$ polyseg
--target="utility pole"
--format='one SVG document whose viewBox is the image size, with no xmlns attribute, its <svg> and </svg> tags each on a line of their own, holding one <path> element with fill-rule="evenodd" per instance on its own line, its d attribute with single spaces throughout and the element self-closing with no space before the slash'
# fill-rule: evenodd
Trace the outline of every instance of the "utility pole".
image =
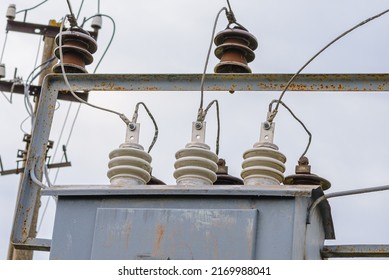
<svg viewBox="0 0 389 280">
<path fill-rule="evenodd" d="M 29 250 L 15 249 L 12 243 L 10 242 L 8 253 L 8 260 L 32 260 L 33 256 L 33 250 Z M 42 63 L 43 63 L 50 59 L 53 55 L 55 44 L 55 37 L 43 36 L 44 44 L 42 59 Z M 29 236 L 35 238 L 37 234 L 36 230 L 39 213 L 39 209 L 41 204 L 40 196 L 40 192 L 39 190 L 35 206 L 33 210 L 33 216 Z M 54 63 L 56 63 L 56 59 L 49 64 L 44 71 L 40 74 L 38 83 L 40 87 L 43 82 L 45 76 L 51 72 L 51 68 Z M 29 146 L 30 142 L 28 140 L 26 143 L 25 152 L 23 156 L 23 164 L 22 169 L 25 169 L 25 164 L 29 150 Z M 34 102 L 35 100 L 34 115 L 36 113 L 39 101 L 39 96 L 36 96 Z M 58 26 L 55 20 L 50 20 L 49 26 Z M 16 207 L 18 207 L 20 199 L 20 188 L 19 190 L 17 200 Z M 25 172 L 21 174 L 20 182 L 21 182 Z M 19 188 L 21 185 L 19 183 Z"/>
</svg>

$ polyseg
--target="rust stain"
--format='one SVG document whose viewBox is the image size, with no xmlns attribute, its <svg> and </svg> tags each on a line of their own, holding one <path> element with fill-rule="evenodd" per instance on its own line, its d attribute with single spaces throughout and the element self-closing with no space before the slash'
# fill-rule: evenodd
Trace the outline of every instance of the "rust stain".
<svg viewBox="0 0 389 280">
<path fill-rule="evenodd" d="M 163 225 L 159 224 L 158 224 L 156 228 L 156 236 L 154 245 L 153 250 L 153 255 L 158 255 L 158 254 L 160 250 L 161 242 L 163 238 L 165 233 L 165 229 Z"/>
<path fill-rule="evenodd" d="M 218 239 L 214 240 L 213 245 L 214 245 L 213 248 L 214 258 L 217 259 L 219 258 L 219 251 L 218 240 L 216 240 Z"/>
<path fill-rule="evenodd" d="M 125 227 L 124 232 L 124 233 L 126 237 L 126 243 L 125 243 L 127 251 L 128 251 L 129 247 L 129 241 L 131 233 L 131 225 L 129 224 Z"/>
</svg>

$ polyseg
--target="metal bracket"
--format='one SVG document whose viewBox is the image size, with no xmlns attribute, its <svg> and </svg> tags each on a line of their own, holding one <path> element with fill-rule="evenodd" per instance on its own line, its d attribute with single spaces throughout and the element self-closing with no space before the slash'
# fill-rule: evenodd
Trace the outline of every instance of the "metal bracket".
<svg viewBox="0 0 389 280">
<path fill-rule="evenodd" d="M 50 251 L 51 247 L 51 244 L 52 240 L 50 239 L 33 238 L 29 238 L 23 243 L 12 243 L 15 249 L 31 250 L 40 251 Z"/>
<path fill-rule="evenodd" d="M 139 144 L 140 127 L 140 123 L 130 123 L 127 127 L 125 142 L 131 144 Z"/>
<path fill-rule="evenodd" d="M 66 167 L 70 167 L 72 163 L 68 161 L 66 146 L 64 144 L 62 147 L 64 154 L 65 162 L 57 163 L 48 163 L 47 166 L 48 169 L 59 168 Z M 25 159 L 16 161 L 17 165 L 16 169 L 6 170 L 3 169 L 3 163 L 2 165 L 1 155 L 0 158 L 0 175 L 7 175 L 23 173 L 24 172 L 24 168 L 19 168 L 19 162 L 22 162 L 26 160 L 23 160 Z M 18 157 L 22 157 L 25 152 L 26 151 L 21 150 L 18 150 Z M 49 141 L 48 147 L 52 148 L 52 146 L 54 142 L 53 141 Z M 27 139 L 31 139 L 27 137 L 25 137 L 30 135 L 26 134 L 25 136 L 23 141 L 28 142 L 24 140 Z"/>
<path fill-rule="evenodd" d="M 205 143 L 205 142 L 206 122 L 193 122 L 192 125 L 192 135 L 191 142 L 194 143 Z"/>
<path fill-rule="evenodd" d="M 334 246 L 326 246 L 321 250 L 321 254 L 323 258 L 349 258 L 364 257 L 362 258 L 369 257 L 382 257 L 386 258 L 389 257 L 389 245 L 336 245 Z"/>
<path fill-rule="evenodd" d="M 259 141 L 261 143 L 273 143 L 274 135 L 275 125 L 272 121 L 272 123 L 268 122 L 265 122 L 261 124 L 260 138 Z"/>
</svg>

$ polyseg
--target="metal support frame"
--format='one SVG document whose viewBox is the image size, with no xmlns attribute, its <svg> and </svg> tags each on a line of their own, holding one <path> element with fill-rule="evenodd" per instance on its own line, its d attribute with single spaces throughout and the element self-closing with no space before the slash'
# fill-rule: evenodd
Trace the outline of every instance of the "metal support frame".
<svg viewBox="0 0 389 280">
<path fill-rule="evenodd" d="M 31 147 L 27 157 L 26 168 L 20 186 L 20 199 L 17 205 L 11 240 L 13 244 L 26 244 L 31 241 L 28 235 L 31 226 L 32 216 L 40 187 L 31 181 L 30 170 L 34 168 L 36 177 L 41 181 L 46 152 L 58 94 L 68 90 L 61 75 L 47 75 L 43 83 L 31 143 Z M 127 74 L 69 74 L 67 78 L 75 91 L 198 91 L 200 87 L 201 74 L 151 74 L 147 75 Z M 389 91 L 389 74 L 301 74 L 290 87 L 290 91 Z M 205 78 L 204 91 L 281 91 L 292 75 L 288 74 L 208 74 Z"/>
<path fill-rule="evenodd" d="M 10 92 L 12 96 L 12 94 L 20 94 L 24 95 L 24 91 L 25 85 L 23 84 L 14 83 L 13 81 L 5 81 L 1 80 L 0 83 L 0 91 L 6 92 Z M 78 100 L 73 97 L 74 96 L 64 91 L 58 94 L 58 100 L 62 100 L 74 102 L 79 102 Z M 33 85 L 32 84 L 29 88 L 29 92 L 30 96 L 35 97 L 39 97 L 40 95 L 41 90 L 41 86 Z M 76 92 L 77 96 L 86 101 L 88 100 L 88 93 L 86 92 Z"/>
<path fill-rule="evenodd" d="M 202 74 L 69 74 L 68 77 L 74 91 L 199 91 Z M 289 87 L 288 91 L 318 91 L 322 92 L 331 91 L 347 91 L 358 92 L 389 91 L 389 74 L 300 74 Z M 282 91 L 293 74 L 207 74 L 205 78 L 204 91 Z M 60 84 L 62 80 L 62 75 L 50 76 L 50 84 L 54 83 L 58 91 L 65 93 L 68 89 L 64 83 Z"/>
<path fill-rule="evenodd" d="M 378 258 L 376 257 L 389 258 L 389 245 L 338 245 L 336 246 L 326 246 L 322 249 L 321 254 L 323 258 Z"/>
</svg>

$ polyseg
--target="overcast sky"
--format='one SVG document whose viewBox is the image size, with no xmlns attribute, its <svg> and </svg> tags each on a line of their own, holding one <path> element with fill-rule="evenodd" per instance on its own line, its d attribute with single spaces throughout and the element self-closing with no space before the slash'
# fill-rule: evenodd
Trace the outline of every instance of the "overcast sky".
<svg viewBox="0 0 389 280">
<path fill-rule="evenodd" d="M 316 92 L 288 92 L 284 100 L 304 122 L 314 136 L 308 155 L 314 172 L 332 182 L 331 192 L 388 184 L 389 135 L 386 125 L 388 118 L 389 95 L 385 92 L 372 93 Z M 115 18 L 117 28 L 114 40 L 97 73 L 202 73 L 215 15 L 226 3 L 221 0 L 180 1 L 176 0 L 110 1 L 101 0 L 101 12 Z M 380 0 L 344 0 L 340 1 L 284 0 L 230 0 L 238 21 L 257 37 L 259 44 L 255 61 L 249 64 L 254 73 L 294 73 L 316 52 L 339 34 L 365 19 L 388 9 L 388 2 Z M 159 139 L 151 153 L 153 170 L 153 175 L 169 184 L 176 184 L 173 175 L 174 153 L 190 142 L 191 123 L 195 120 L 200 99 L 200 92 L 91 92 L 88 99 L 92 103 L 131 115 L 137 102 L 144 101 L 155 117 L 160 129 Z M 108 184 L 107 172 L 108 154 L 124 141 L 125 127 L 118 117 L 83 105 L 67 148 L 72 167 L 60 169 L 56 184 Z M 232 95 L 226 92 L 210 92 L 205 94 L 205 104 L 216 98 L 220 101 L 221 119 L 220 157 L 226 159 L 231 175 L 239 176 L 241 170 L 242 154 L 258 140 L 260 123 L 265 120 L 269 102 L 279 96 L 279 92 L 237 92 Z M 389 73 L 389 14 L 362 27 L 335 44 L 312 63 L 303 73 Z M 330 200 L 337 239 L 326 244 L 389 244 L 389 191 Z M 27 115 L 22 96 L 14 94 L 12 105 L 0 94 L 1 139 L 0 154 L 5 169 L 15 169 L 17 149 L 23 149 L 21 124 Z M 18 75 L 26 79 L 34 67 L 41 36 L 9 32 L 3 60 L 7 68 L 6 80 L 13 79 L 14 67 L 18 68 Z M 285 175 L 293 174 L 295 165 L 307 142 L 307 136 L 299 124 L 282 108 L 276 119 L 275 142 L 287 158 Z M 6 259 L 19 179 L 17 175 L 0 176 L 0 259 Z M 70 103 L 61 101 L 55 115 L 50 139 L 60 146 L 66 143 L 79 104 L 72 104 L 62 139 L 58 141 Z M 58 20 L 68 12 L 66 1 L 52 0 L 27 14 L 27 22 L 45 24 L 51 19 Z M 5 14 L 9 3 L 15 3 L 18 11 L 30 7 L 40 1 L 0 1 L 0 31 L 0 45 L 4 42 L 6 22 Z M 138 120 L 142 125 L 140 142 L 146 149 L 152 140 L 153 126 L 142 109 Z M 38 237 L 51 238 L 56 203 L 51 200 Z M 94 55 L 96 63 L 106 47 L 112 32 L 112 24 L 104 18 L 98 41 L 99 51 Z M 216 123 L 215 112 L 213 108 L 208 115 L 206 142 L 215 150 Z M 97 13 L 97 1 L 86 0 L 80 17 L 88 17 Z M 218 61 L 212 53 L 207 71 L 211 74 Z M 222 31 L 228 22 L 222 15 L 216 31 Z M 35 259 L 48 258 L 48 253 L 35 253 Z M 81 1 L 72 0 L 73 9 L 77 12 Z M 53 162 L 60 162 L 61 152 L 60 148 Z M 29 122 L 25 122 L 22 127 L 26 131 L 30 131 Z M 41 214 L 48 198 L 42 198 Z M 23 14 L 18 14 L 16 20 L 23 21 Z M 89 72 L 93 71 L 95 63 L 88 67 Z M 49 175 L 54 180 L 55 170 Z"/>
</svg>

